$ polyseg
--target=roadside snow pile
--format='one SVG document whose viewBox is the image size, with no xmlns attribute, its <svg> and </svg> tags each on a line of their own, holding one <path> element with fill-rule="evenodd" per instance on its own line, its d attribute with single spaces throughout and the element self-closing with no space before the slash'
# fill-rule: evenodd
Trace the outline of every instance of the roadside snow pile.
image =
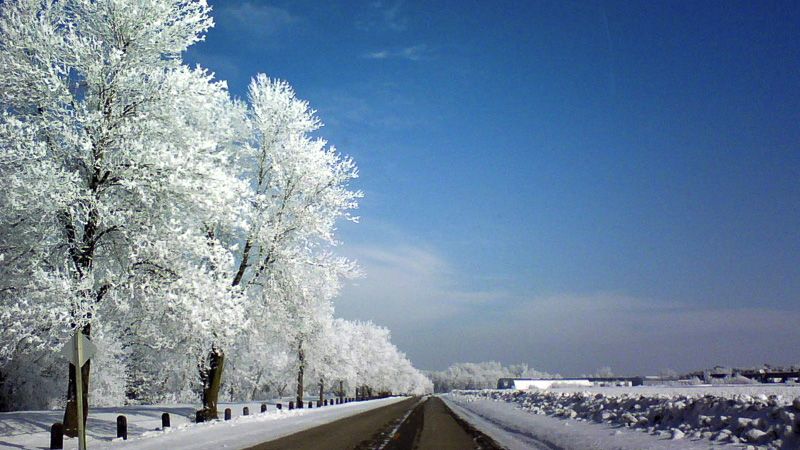
<svg viewBox="0 0 800 450">
<path fill-rule="evenodd" d="M 738 443 L 777 448 L 800 448 L 800 397 L 792 399 L 776 395 L 759 394 L 754 396 L 743 394 L 727 398 L 711 394 L 680 395 L 625 393 L 607 394 L 596 392 L 506 391 L 496 390 L 477 391 L 453 391 L 453 395 L 460 400 L 467 402 L 478 399 L 490 399 L 515 403 L 522 409 L 532 413 L 573 419 L 608 423 L 645 430 L 649 433 L 673 439 L 708 439 L 721 443 Z"/>
</svg>

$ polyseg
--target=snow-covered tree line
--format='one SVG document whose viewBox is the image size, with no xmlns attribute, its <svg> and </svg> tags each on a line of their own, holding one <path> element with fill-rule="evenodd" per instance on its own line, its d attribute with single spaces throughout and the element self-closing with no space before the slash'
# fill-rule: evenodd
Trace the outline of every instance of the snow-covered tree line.
<svg viewBox="0 0 800 450">
<path fill-rule="evenodd" d="M 186 67 L 180 55 L 214 24 L 205 0 L 15 0 L 0 3 L 0 283 L 0 408 L 66 405 L 65 426 L 75 426 L 75 370 L 57 351 L 79 329 L 102 349 L 82 370 L 92 404 L 202 399 L 206 415 L 215 416 L 218 397 L 246 399 L 269 395 L 302 394 L 308 386 L 328 393 L 363 386 L 394 392 L 425 392 L 432 386 L 390 342 L 388 331 L 372 324 L 334 319 L 332 303 L 344 279 L 358 274 L 356 263 L 336 255 L 336 222 L 351 219 L 361 194 L 348 186 L 358 173 L 354 162 L 313 134 L 322 125 L 306 101 L 299 100 L 288 83 L 259 74 L 252 80 L 246 100 L 233 99 L 225 85 L 203 69 Z"/>
<path fill-rule="evenodd" d="M 432 381 L 435 392 L 447 392 L 458 389 L 495 389 L 499 378 L 562 378 L 557 374 L 551 374 L 534 369 L 523 363 L 504 366 L 494 361 L 475 363 L 457 363 L 453 364 L 443 371 L 426 371 L 427 377 Z"/>
</svg>

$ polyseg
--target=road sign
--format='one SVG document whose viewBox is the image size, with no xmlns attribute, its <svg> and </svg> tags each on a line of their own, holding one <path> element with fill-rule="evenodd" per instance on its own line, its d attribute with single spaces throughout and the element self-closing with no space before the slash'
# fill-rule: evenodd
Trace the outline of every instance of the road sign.
<svg viewBox="0 0 800 450">
<path fill-rule="evenodd" d="M 75 335 L 80 336 L 82 349 L 80 364 L 76 364 L 76 349 L 75 347 L 76 341 L 74 337 L 62 347 L 60 353 L 74 365 L 77 367 L 81 367 L 90 359 L 95 355 L 98 349 L 87 336 L 79 332 Z"/>
</svg>

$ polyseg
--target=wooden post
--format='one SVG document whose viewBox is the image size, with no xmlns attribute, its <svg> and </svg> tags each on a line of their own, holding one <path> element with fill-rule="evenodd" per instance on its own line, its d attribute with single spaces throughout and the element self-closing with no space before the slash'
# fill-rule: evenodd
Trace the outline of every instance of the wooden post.
<svg viewBox="0 0 800 450">
<path fill-rule="evenodd" d="M 308 403 L 308 407 L 310 410 L 313 406 L 313 405 L 312 401 L 309 401 Z"/>
<path fill-rule="evenodd" d="M 171 427 L 170 422 L 170 417 L 169 413 L 163 413 L 162 416 L 162 429 L 170 428 Z"/>
<path fill-rule="evenodd" d="M 231 420 L 231 416 L 232 412 L 230 408 L 226 408 L 224 411 L 224 420 L 229 421 L 227 420 Z"/>
<path fill-rule="evenodd" d="M 127 418 L 123 415 L 119 415 L 116 420 L 117 428 L 117 438 L 121 438 L 126 441 L 128 436 L 127 429 Z"/>
<path fill-rule="evenodd" d="M 87 359 L 83 365 L 74 362 L 77 355 L 77 344 L 75 340 L 78 336 L 73 335 L 68 344 L 69 350 L 69 364 L 67 398 L 67 402 L 62 423 L 64 428 L 64 435 L 68 437 L 79 437 L 79 429 L 85 429 L 88 413 L 88 385 L 90 374 L 90 361 L 85 356 L 87 349 L 83 348 L 83 342 L 81 342 L 81 356 Z M 83 417 L 81 419 L 83 428 L 79 428 L 78 423 L 77 399 L 76 395 L 78 391 L 76 381 L 77 379 L 76 372 L 80 371 L 80 379 L 82 383 L 80 391 L 83 395 L 82 400 Z M 90 325 L 86 325 L 80 329 L 76 329 L 76 334 L 84 334 L 84 339 L 89 337 Z M 79 446 L 83 443 L 85 449 L 85 430 L 82 436 L 79 440 Z"/>
<path fill-rule="evenodd" d="M 63 449 L 64 428 L 62 423 L 58 422 L 52 425 L 50 431 L 50 449 Z"/>
<path fill-rule="evenodd" d="M 263 403 L 261 404 L 261 408 L 260 412 L 262 413 L 266 412 L 267 408 L 267 405 Z"/>
<path fill-rule="evenodd" d="M 77 330 L 74 337 L 75 341 L 75 349 L 76 371 L 76 402 L 77 418 L 78 440 L 79 450 L 85 450 L 86 448 L 85 434 L 84 411 L 83 392 L 83 376 L 82 365 L 83 353 L 82 330 Z"/>
<path fill-rule="evenodd" d="M 244 416 L 248 416 L 249 414 L 249 409 L 248 407 L 244 407 L 243 410 L 243 414 Z"/>
</svg>

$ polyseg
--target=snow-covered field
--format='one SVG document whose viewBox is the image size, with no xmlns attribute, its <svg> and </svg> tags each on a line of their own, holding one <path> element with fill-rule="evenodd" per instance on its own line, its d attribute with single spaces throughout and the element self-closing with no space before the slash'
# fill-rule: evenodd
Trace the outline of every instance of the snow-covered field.
<svg viewBox="0 0 800 450">
<path fill-rule="evenodd" d="M 545 391 L 515 391 L 503 390 L 457 391 L 448 395 L 447 399 L 478 422 L 483 421 L 483 428 L 495 428 L 495 432 L 535 442 L 556 443 L 561 448 L 616 448 L 707 448 L 712 444 L 790 449 L 800 448 L 800 387 L 780 385 L 746 385 L 748 386 L 630 387 L 559 388 Z M 638 436 L 649 438 L 647 446 L 626 437 L 632 434 L 625 428 L 645 431 Z M 614 440 L 610 444 L 607 437 L 613 434 Z M 569 433 L 564 433 L 565 427 L 570 427 Z M 634 441 L 628 445 L 626 439 Z M 587 447 L 593 441 L 596 445 Z"/>
<path fill-rule="evenodd" d="M 704 450 L 727 446 L 711 442 L 674 441 L 667 437 L 653 436 L 611 424 L 571 420 L 530 413 L 510 403 L 484 398 L 461 398 L 451 395 L 447 395 L 443 398 L 455 413 L 508 450 L 549 450 L 553 449 L 566 450 L 667 450 L 679 448 L 685 450 Z"/>
<path fill-rule="evenodd" d="M 220 412 L 229 407 L 232 411 L 232 420 L 193 424 L 191 419 L 197 409 L 197 405 L 177 405 L 131 406 L 115 408 L 95 408 L 90 413 L 87 426 L 87 445 L 93 449 L 134 449 L 138 450 L 189 449 L 231 449 L 244 448 L 396 402 L 406 397 L 391 398 L 308 409 L 287 411 L 285 401 L 282 412 L 277 410 L 274 403 L 268 403 L 267 413 L 260 414 L 260 403 L 250 403 L 220 404 Z M 52 423 L 61 420 L 63 411 L 24 411 L 0 413 L 0 449 L 49 449 L 49 429 Z M 128 422 L 128 441 L 116 440 L 116 417 L 124 413 Z M 172 428 L 161 431 L 161 416 L 162 412 L 170 412 Z M 65 449 L 77 449 L 77 439 L 65 439 Z M 242 416 L 242 410 L 246 405 L 250 411 L 250 416 Z"/>
</svg>

